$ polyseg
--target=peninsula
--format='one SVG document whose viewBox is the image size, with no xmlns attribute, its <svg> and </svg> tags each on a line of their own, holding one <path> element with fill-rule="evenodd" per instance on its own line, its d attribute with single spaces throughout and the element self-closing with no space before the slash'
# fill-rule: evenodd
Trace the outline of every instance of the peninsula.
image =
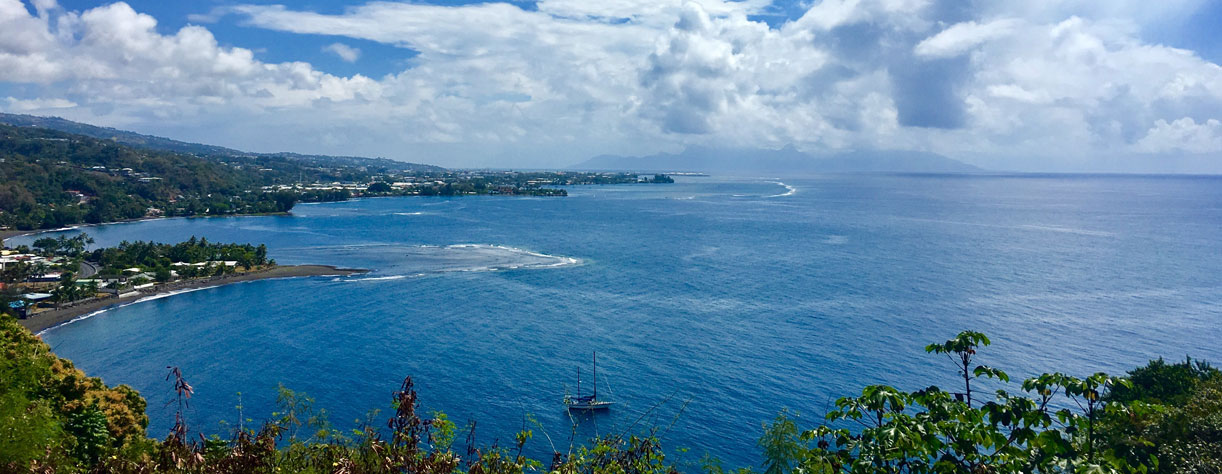
<svg viewBox="0 0 1222 474">
<path fill-rule="evenodd" d="M 0 309 L 17 317 L 20 325 L 33 332 L 38 332 L 93 313 L 159 295 L 172 294 L 255 280 L 317 276 L 346 276 L 367 271 L 323 265 L 278 265 L 267 257 L 267 247 L 244 244 L 218 244 L 195 238 L 174 245 L 149 242 L 124 242 L 116 247 L 85 250 L 93 240 L 84 233 L 72 237 L 44 238 L 36 240 L 32 247 L 3 248 L 0 258 Z"/>
</svg>

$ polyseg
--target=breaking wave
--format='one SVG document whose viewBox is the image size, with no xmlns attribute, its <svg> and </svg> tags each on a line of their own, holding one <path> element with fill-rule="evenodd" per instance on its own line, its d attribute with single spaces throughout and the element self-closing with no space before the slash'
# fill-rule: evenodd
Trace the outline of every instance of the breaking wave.
<svg viewBox="0 0 1222 474">
<path fill-rule="evenodd" d="M 330 247 L 327 254 L 334 258 L 339 258 L 360 266 L 374 269 L 375 273 L 367 276 L 346 278 L 334 280 L 351 283 L 391 281 L 455 272 L 487 272 L 517 270 L 547 269 L 578 265 L 582 264 L 582 259 L 547 254 L 510 246 L 483 244 L 421 245 L 374 244 Z"/>
<path fill-rule="evenodd" d="M 457 244 L 445 246 L 417 246 L 407 252 L 408 258 L 427 265 L 433 272 L 474 271 L 491 271 L 521 269 L 530 269 L 553 268 L 581 264 L 581 259 L 546 254 L 514 247 L 484 244 Z"/>
<path fill-rule="evenodd" d="M 764 197 L 769 198 L 783 197 L 790 196 L 796 193 L 797 189 L 796 187 L 787 184 L 780 181 L 776 181 L 773 183 L 782 186 L 786 189 L 786 192 L 774 195 Z"/>
</svg>

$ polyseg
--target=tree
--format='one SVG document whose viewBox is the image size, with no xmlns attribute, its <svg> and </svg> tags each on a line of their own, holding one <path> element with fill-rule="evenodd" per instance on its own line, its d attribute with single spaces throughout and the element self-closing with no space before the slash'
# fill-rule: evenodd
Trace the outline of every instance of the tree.
<svg viewBox="0 0 1222 474">
<path fill-rule="evenodd" d="M 256 259 L 254 253 L 244 252 L 237 256 L 237 263 L 241 266 L 248 270 L 249 270 L 255 265 Z"/>
<path fill-rule="evenodd" d="M 84 286 L 81 290 L 82 295 L 81 293 L 80 297 L 83 298 L 93 297 L 97 294 L 99 290 L 99 286 L 96 279 L 90 279 Z"/>
<path fill-rule="evenodd" d="M 60 242 L 52 237 L 44 237 L 35 240 L 32 245 L 39 255 L 53 255 L 58 248 Z"/>
<path fill-rule="evenodd" d="M 50 270 L 50 266 L 44 261 L 40 261 L 33 265 L 30 271 L 31 276 L 35 277 L 40 278 L 46 275 Z"/>
<path fill-rule="evenodd" d="M 32 267 L 29 263 L 23 262 L 16 262 L 6 264 L 0 276 L 0 280 L 4 283 L 10 284 L 24 281 L 32 275 Z"/>
<path fill-rule="evenodd" d="M 60 278 L 59 285 L 54 289 L 52 293 L 57 305 L 74 301 L 79 298 L 80 293 L 76 283 L 75 275 L 71 272 L 63 272 Z"/>
<path fill-rule="evenodd" d="M 1106 400 L 1112 388 L 1129 385 L 1129 381 L 1099 373 L 1082 379 L 1055 372 L 1028 379 L 1021 386 L 1026 395 L 997 390 L 994 399 L 976 406 L 971 382 L 983 376 L 1003 382 L 1010 380 L 1002 371 L 973 363 L 978 349 L 990 344 L 988 337 L 968 330 L 943 343 L 928 345 L 927 352 L 949 356 L 963 382 L 963 392 L 946 392 L 935 386 L 909 393 L 884 385 L 865 386 L 860 396 L 840 398 L 835 409 L 825 416 L 828 423 L 803 432 L 799 468 L 810 473 L 904 472 L 911 473 L 958 472 L 1024 473 L 1031 472 L 1087 472 L 1144 471 L 1149 460 L 1133 460 L 1119 454 L 1114 447 L 1101 444 L 1100 427 L 1105 419 L 1121 419 L 1143 408 L 1138 405 L 1109 404 Z"/>
<path fill-rule="evenodd" d="M 72 237 L 61 235 L 57 237 L 44 237 L 36 240 L 33 244 L 38 253 L 45 256 L 60 255 L 75 257 L 81 255 L 84 251 L 86 246 L 95 243 L 93 239 L 85 233 L 81 233 Z"/>
<path fill-rule="evenodd" d="M 268 264 L 268 246 L 265 246 L 265 244 L 260 243 L 258 247 L 254 249 L 254 263 L 260 265 L 264 265 Z"/>
</svg>

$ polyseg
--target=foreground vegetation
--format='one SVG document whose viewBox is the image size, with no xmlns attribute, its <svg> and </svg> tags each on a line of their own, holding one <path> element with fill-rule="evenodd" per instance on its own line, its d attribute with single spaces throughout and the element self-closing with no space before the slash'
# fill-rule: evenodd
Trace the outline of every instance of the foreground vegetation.
<svg viewBox="0 0 1222 474">
<path fill-rule="evenodd" d="M 928 352 L 950 356 L 963 386 L 950 393 L 935 386 L 909 393 L 887 386 L 867 386 L 859 396 L 841 398 L 822 424 L 805 430 L 785 412 L 765 426 L 759 441 L 763 473 L 869 473 L 1169 472 L 1216 473 L 1222 464 L 1222 374 L 1202 362 L 1169 363 L 1159 360 L 1130 372 L 1127 378 L 1096 374 L 1082 379 L 1054 372 L 1023 381 L 1020 394 L 1000 390 L 987 397 L 977 389 L 982 378 L 1002 383 L 1009 379 L 1003 371 L 976 363 L 977 351 L 990 343 L 982 333 L 965 332 L 944 343 L 929 345 Z M 162 472 L 509 473 L 532 472 L 587 473 L 673 473 L 681 467 L 721 474 L 726 471 L 717 461 L 705 458 L 697 467 L 675 463 L 652 432 L 591 440 L 586 446 L 568 448 L 541 462 L 522 455 L 535 433 L 524 429 L 509 446 L 460 446 L 464 431 L 442 414 L 422 415 L 410 377 L 391 398 L 391 415 L 383 424 L 372 419 L 348 434 L 335 430 L 307 396 L 281 388 L 279 410 L 259 428 L 236 428 L 227 438 L 191 435 L 181 413 L 194 390 L 175 368 L 167 378 L 177 395 L 179 410 L 174 429 L 161 441 L 146 438 L 145 400 L 126 386 L 110 388 L 78 371 L 8 317 L 0 319 L 0 472 Z M 726 433 L 730 436 L 755 436 L 759 433 Z"/>
</svg>

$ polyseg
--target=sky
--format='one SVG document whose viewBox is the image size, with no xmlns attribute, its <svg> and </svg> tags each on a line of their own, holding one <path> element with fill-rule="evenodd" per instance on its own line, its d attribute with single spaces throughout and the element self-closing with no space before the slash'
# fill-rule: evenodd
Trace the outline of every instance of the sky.
<svg viewBox="0 0 1222 474">
<path fill-rule="evenodd" d="M 866 150 L 914 150 L 938 153 L 989 169 L 1029 171 L 1222 172 L 1222 2 L 1202 0 L 1129 1 L 757 0 L 550 0 L 502 2 L 309 0 L 304 2 L 135 0 L 112 3 L 69 0 L 0 0 L 0 111 L 53 116 L 178 139 L 249 150 L 376 156 L 456 167 L 564 167 L 598 154 L 646 155 L 694 146 L 743 149 L 794 146 L 813 155 Z"/>
</svg>

